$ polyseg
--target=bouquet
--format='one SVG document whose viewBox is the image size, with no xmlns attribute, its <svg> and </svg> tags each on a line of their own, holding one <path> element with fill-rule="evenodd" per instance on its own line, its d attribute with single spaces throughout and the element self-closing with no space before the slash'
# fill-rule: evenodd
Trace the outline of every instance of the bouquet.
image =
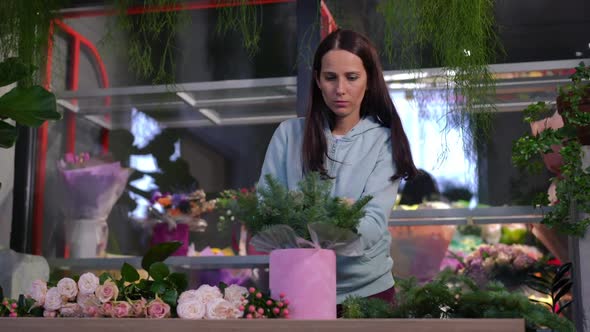
<svg viewBox="0 0 590 332">
<path fill-rule="evenodd" d="M 102 256 L 105 254 L 108 237 L 108 230 L 107 219 L 114 205 L 123 192 L 132 169 L 121 167 L 120 163 L 110 160 L 108 156 L 98 157 L 91 157 L 87 152 L 76 155 L 68 153 L 58 163 L 58 170 L 62 181 L 63 197 L 63 210 L 66 222 L 66 236 L 70 249 L 71 256 L 81 258 Z"/>
<path fill-rule="evenodd" d="M 216 200 L 206 200 L 206 193 L 202 190 L 197 190 L 188 194 L 175 194 L 155 192 L 152 197 L 149 211 L 159 223 L 153 227 L 152 244 L 174 241 L 181 241 L 183 244 L 174 255 L 185 256 L 188 250 L 189 231 L 203 232 L 207 226 L 207 222 L 201 218 L 202 214 L 215 210 Z"/>
<path fill-rule="evenodd" d="M 493 245 L 481 245 L 472 253 L 465 257 L 462 272 L 471 277 L 481 286 L 485 285 L 489 281 L 493 279 L 498 280 L 505 284 L 509 288 L 521 285 L 526 279 L 528 274 L 534 271 L 543 256 L 537 248 L 529 246 L 516 244 L 512 245 L 499 244 Z"/>
</svg>

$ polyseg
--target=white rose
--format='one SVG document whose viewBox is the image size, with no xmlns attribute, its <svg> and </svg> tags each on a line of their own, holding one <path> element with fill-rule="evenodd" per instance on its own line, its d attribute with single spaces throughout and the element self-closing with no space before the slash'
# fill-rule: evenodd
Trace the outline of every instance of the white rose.
<svg viewBox="0 0 590 332">
<path fill-rule="evenodd" d="M 98 299 L 94 294 L 80 294 L 77 296 L 76 303 L 78 304 L 83 308 L 85 308 L 89 306 L 92 306 L 97 307 L 101 305 L 101 303 Z"/>
<path fill-rule="evenodd" d="M 55 311 L 59 310 L 64 303 L 63 299 L 58 290 L 57 287 L 51 287 L 47 292 L 45 298 L 44 309 L 48 311 Z"/>
<path fill-rule="evenodd" d="M 77 284 L 76 283 L 73 279 L 69 278 L 63 278 L 58 282 L 57 287 L 58 290 L 61 296 L 65 298 L 67 300 L 74 300 L 78 292 Z"/>
<path fill-rule="evenodd" d="M 225 300 L 226 300 L 233 304 L 237 307 L 244 304 L 242 300 L 243 298 L 247 296 L 248 292 L 248 289 L 244 287 L 240 286 L 236 284 L 233 284 L 226 288 L 224 292 L 225 296 L 224 295 Z"/>
<path fill-rule="evenodd" d="M 82 317 L 83 315 L 83 309 L 76 303 L 65 303 L 59 310 L 61 316 L 64 317 Z"/>
<path fill-rule="evenodd" d="M 97 277 L 92 273 L 85 273 L 80 276 L 78 283 L 79 293 L 85 295 L 90 294 L 94 294 L 94 293 L 96 289 L 99 285 L 99 278 Z"/>
<path fill-rule="evenodd" d="M 201 292 L 197 290 L 189 290 L 182 293 L 181 294 L 178 299 L 178 304 L 180 304 L 188 302 L 199 302 L 203 304 L 205 304 L 204 300 L 203 302 L 203 297 Z"/>
<path fill-rule="evenodd" d="M 201 319 L 205 316 L 206 310 L 206 305 L 199 301 L 190 301 L 188 302 L 183 302 L 177 306 L 177 313 L 179 318 L 186 319 Z"/>
<path fill-rule="evenodd" d="M 205 303 L 209 303 L 211 300 L 216 299 L 222 299 L 223 297 L 222 293 L 221 292 L 218 287 L 204 284 L 200 286 L 197 290 L 197 291 L 200 295 L 202 297 L 202 301 Z"/>
<path fill-rule="evenodd" d="M 117 299 L 119 292 L 117 285 L 113 282 L 111 280 L 107 280 L 103 285 L 100 285 L 96 288 L 95 293 L 96 297 L 103 303 L 109 302 L 109 301 L 113 300 L 113 301 Z"/>
<path fill-rule="evenodd" d="M 221 298 L 216 298 L 207 303 L 206 318 L 211 319 L 230 319 L 239 318 L 242 316 L 242 312 L 236 308 L 236 306 L 229 302 Z"/>
<path fill-rule="evenodd" d="M 43 306 L 45 301 L 45 297 L 47 292 L 47 283 L 41 280 L 35 280 L 32 284 L 29 290 L 29 294 L 28 294 L 31 298 L 35 300 L 38 306 Z"/>
</svg>

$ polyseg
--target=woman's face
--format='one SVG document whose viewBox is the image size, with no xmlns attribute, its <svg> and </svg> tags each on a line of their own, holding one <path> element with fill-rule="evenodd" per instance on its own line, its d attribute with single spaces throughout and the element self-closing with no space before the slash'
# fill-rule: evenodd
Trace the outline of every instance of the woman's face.
<svg viewBox="0 0 590 332">
<path fill-rule="evenodd" d="M 350 52 L 343 50 L 331 50 L 323 56 L 321 64 L 321 72 L 316 74 L 316 81 L 326 104 L 333 113 L 339 118 L 360 117 L 360 107 L 367 88 L 367 74 L 363 64 L 361 58 Z"/>
</svg>

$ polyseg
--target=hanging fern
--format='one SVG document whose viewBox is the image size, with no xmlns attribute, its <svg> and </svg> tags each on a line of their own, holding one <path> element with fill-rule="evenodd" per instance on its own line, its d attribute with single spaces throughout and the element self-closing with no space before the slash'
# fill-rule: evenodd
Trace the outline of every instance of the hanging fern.
<svg viewBox="0 0 590 332">
<path fill-rule="evenodd" d="M 446 1 L 432 0 L 383 0 L 378 7 L 378 11 L 383 17 L 385 22 L 384 33 L 385 52 L 390 62 L 398 64 L 403 68 L 414 69 L 423 67 L 426 59 L 431 59 L 435 66 L 442 67 L 442 76 L 436 84 L 442 87 L 448 107 L 446 111 L 447 125 L 445 132 L 455 128 L 460 130 L 464 138 L 464 150 L 469 154 L 474 152 L 477 145 L 488 138 L 491 126 L 492 115 L 495 110 L 493 99 L 495 92 L 495 79 L 487 66 L 494 61 L 496 53 L 500 48 L 499 40 L 494 30 L 494 0 L 475 0 L 471 1 L 453 0 Z M 418 98 L 424 97 L 419 94 Z"/>
<path fill-rule="evenodd" d="M 219 7 L 216 28 L 216 32 L 221 35 L 225 35 L 230 31 L 237 31 L 241 32 L 244 47 L 251 58 L 259 51 L 259 46 L 262 27 L 262 6 L 250 5 L 247 0 L 217 0 Z"/>
</svg>

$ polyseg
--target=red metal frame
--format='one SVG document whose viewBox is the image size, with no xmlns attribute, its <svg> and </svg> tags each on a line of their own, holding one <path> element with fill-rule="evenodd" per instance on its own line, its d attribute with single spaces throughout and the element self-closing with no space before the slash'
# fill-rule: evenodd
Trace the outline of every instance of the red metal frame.
<svg viewBox="0 0 590 332">
<path fill-rule="evenodd" d="M 78 32 L 60 20 L 54 20 L 50 25 L 44 87 L 49 90 L 52 76 L 53 38 L 55 26 L 70 36 L 73 42 L 69 74 L 69 82 L 68 89 L 74 91 L 78 90 L 80 56 L 81 46 L 85 47 L 95 59 L 103 88 L 109 88 L 109 81 L 105 66 L 95 45 Z M 32 241 L 32 250 L 34 255 L 41 255 L 42 241 L 43 219 L 46 165 L 48 125 L 46 121 L 38 130 L 38 149 L 36 163 L 36 176 L 34 198 Z M 241 5 L 244 3 L 233 0 L 203 0 L 184 3 L 172 6 L 140 6 L 132 7 L 127 10 L 127 15 L 135 15 L 147 13 L 188 10 L 194 10 L 209 9 Z M 76 128 L 75 115 L 68 111 L 66 115 L 66 152 L 75 152 Z M 321 34 L 322 38 L 338 28 L 324 0 L 321 0 Z M 115 15 L 118 11 L 113 9 L 91 10 L 79 10 L 62 14 L 62 18 L 74 18 Z M 293 2 L 297 0 L 247 0 L 246 5 L 261 5 Z M 103 153 L 108 152 L 109 142 L 109 130 L 102 128 L 100 138 Z M 110 96 L 105 101 L 106 106 L 110 105 Z M 67 247 L 63 257 L 68 257 Z"/>
</svg>

